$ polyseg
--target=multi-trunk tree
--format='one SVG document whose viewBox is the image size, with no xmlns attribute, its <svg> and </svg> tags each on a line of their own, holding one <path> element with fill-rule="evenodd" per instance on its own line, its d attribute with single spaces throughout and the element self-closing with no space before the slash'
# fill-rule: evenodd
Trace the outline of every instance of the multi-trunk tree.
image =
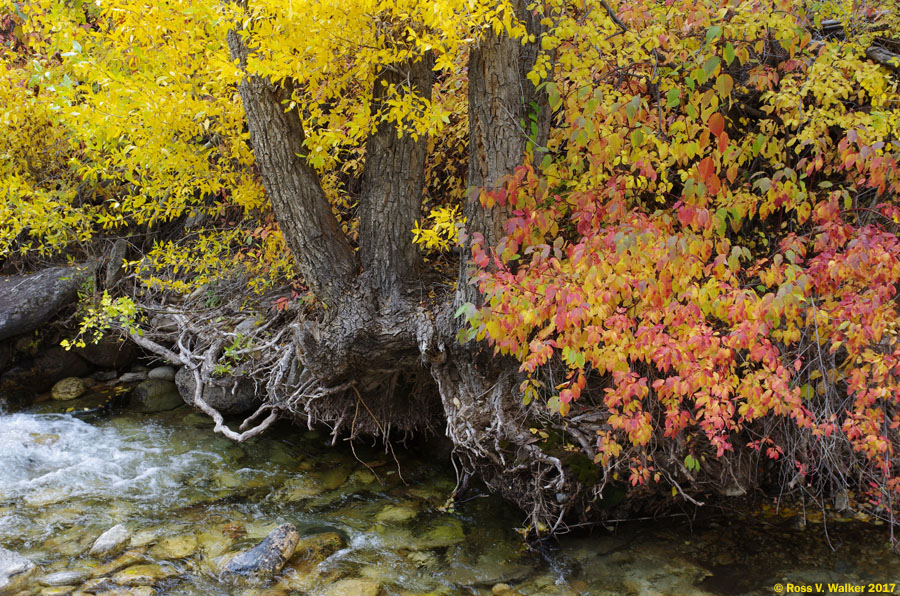
<svg viewBox="0 0 900 596">
<path fill-rule="evenodd" d="M 898 16 L 891 8 L 856 2 L 667 2 L 419 0 L 319 2 L 41 2 L 0 4 L 4 110 L 0 258 L 18 262 L 64 250 L 90 252 L 112 233 L 130 238 L 132 270 L 148 317 L 135 321 L 128 302 L 107 297 L 87 313 L 85 330 L 120 319 L 137 342 L 185 366 L 195 376 L 195 403 L 217 416 L 203 401 L 204 384 L 250 380 L 267 394 L 260 414 L 325 421 L 339 433 L 396 436 L 424 430 L 447 432 L 464 467 L 529 510 L 532 530 L 558 529 L 565 520 L 621 509 L 661 494 L 699 504 L 709 494 L 739 494 L 778 487 L 892 518 L 899 493 L 900 395 L 898 180 Z M 268 312 L 252 326 L 230 318 L 244 307 Z M 293 280 L 294 297 L 270 294 Z M 455 252 L 422 250 L 456 243 Z"/>
</svg>

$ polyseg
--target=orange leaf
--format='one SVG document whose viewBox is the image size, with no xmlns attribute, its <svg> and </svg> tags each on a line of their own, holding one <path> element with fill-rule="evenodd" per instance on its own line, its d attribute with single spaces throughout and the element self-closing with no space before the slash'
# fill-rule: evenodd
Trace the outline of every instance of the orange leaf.
<svg viewBox="0 0 900 596">
<path fill-rule="evenodd" d="M 723 117 L 720 113 L 716 112 L 709 117 L 708 124 L 711 133 L 717 137 L 724 131 L 725 122 Z"/>
</svg>

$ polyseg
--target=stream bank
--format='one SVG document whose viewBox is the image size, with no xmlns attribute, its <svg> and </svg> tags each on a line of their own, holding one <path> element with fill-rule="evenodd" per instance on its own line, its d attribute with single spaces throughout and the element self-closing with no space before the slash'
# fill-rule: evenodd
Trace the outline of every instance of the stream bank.
<svg viewBox="0 0 900 596">
<path fill-rule="evenodd" d="M 617 525 L 614 529 L 567 535 L 541 549 L 526 549 L 515 529 L 523 523 L 522 514 L 500 499 L 474 491 L 450 513 L 441 509 L 457 482 L 453 470 L 438 464 L 423 447 L 396 451 L 397 462 L 381 448 L 330 446 L 329 435 L 284 424 L 240 445 L 213 433 L 209 419 L 184 407 L 152 415 L 125 408 L 78 418 L 65 410 L 79 409 L 80 401 L 42 402 L 20 413 L 0 416 L 0 444 L 5 464 L 0 472 L 0 545 L 36 566 L 14 594 L 25 596 L 60 594 L 225 596 L 453 596 L 457 595 L 588 596 L 680 594 L 698 596 L 771 595 L 775 582 L 900 582 L 900 558 L 890 552 L 885 528 L 848 521 L 829 525 L 830 550 L 820 524 L 800 528 L 797 520 L 778 515 L 704 512 L 703 518 L 680 516 Z M 221 573 L 222 557 L 251 549 L 282 524 L 294 524 L 303 543 L 281 571 L 253 583 Z M 118 551 L 90 554 L 98 537 L 119 524 L 127 533 Z"/>
</svg>

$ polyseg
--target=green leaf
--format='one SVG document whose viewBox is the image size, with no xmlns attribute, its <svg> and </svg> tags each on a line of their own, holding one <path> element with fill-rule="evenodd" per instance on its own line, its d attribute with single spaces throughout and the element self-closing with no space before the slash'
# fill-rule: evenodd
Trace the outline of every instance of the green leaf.
<svg viewBox="0 0 900 596">
<path fill-rule="evenodd" d="M 644 133 L 639 129 L 635 129 L 631 134 L 631 142 L 633 148 L 639 147 L 642 143 L 644 139 Z"/>
<path fill-rule="evenodd" d="M 628 118 L 633 120 L 641 103 L 641 97 L 636 95 L 633 99 L 626 104 L 625 109 Z"/>
<path fill-rule="evenodd" d="M 666 105 L 667 108 L 671 108 L 680 105 L 680 90 L 676 88 L 672 88 L 667 92 L 666 97 L 667 98 Z"/>
<path fill-rule="evenodd" d="M 726 64 L 730 66 L 734 60 L 735 56 L 735 49 L 731 42 L 728 42 L 725 47 L 724 51 L 724 55 Z"/>
<path fill-rule="evenodd" d="M 721 36 L 722 32 L 722 27 L 718 25 L 713 25 L 707 30 L 706 35 L 706 43 L 708 44 L 717 38 Z"/>
</svg>

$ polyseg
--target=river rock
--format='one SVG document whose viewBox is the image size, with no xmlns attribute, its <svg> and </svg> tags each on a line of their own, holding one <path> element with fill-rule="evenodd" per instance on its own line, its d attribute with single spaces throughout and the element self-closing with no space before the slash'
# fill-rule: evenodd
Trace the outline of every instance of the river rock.
<svg viewBox="0 0 900 596">
<path fill-rule="evenodd" d="M 280 525 L 268 535 L 261 543 L 249 550 L 239 553 L 225 561 L 221 570 L 227 574 L 245 576 L 267 576 L 277 573 L 294 553 L 300 538 L 296 527 L 291 523 Z"/>
<path fill-rule="evenodd" d="M 123 524 L 119 524 L 107 530 L 96 539 L 89 552 L 90 555 L 98 558 L 112 556 L 124 550 L 131 538 L 131 534 Z"/>
<path fill-rule="evenodd" d="M 90 277 L 91 273 L 86 267 L 53 267 L 33 274 L 5 276 L 0 277 L 0 341 L 34 330 L 46 322 L 63 307 L 72 302 L 76 297 L 79 286 Z"/>
<path fill-rule="evenodd" d="M 146 558 L 141 549 L 133 549 L 127 551 L 105 564 L 92 569 L 91 576 L 96 578 L 105 576 L 130 566 L 146 562 Z"/>
<path fill-rule="evenodd" d="M 66 586 L 80 584 L 86 580 L 89 576 L 89 572 L 85 570 L 66 570 L 49 574 L 42 577 L 38 581 L 41 585 L 53 587 L 60 586 Z"/>
<path fill-rule="evenodd" d="M 243 379 L 237 379 L 233 377 L 224 377 L 222 378 L 214 378 L 204 386 L 203 398 L 206 403 L 225 415 L 234 415 L 245 414 L 254 410 L 258 407 L 261 401 L 256 392 L 256 387 L 253 382 Z M 192 370 L 182 366 L 176 375 L 175 380 L 179 392 L 186 403 L 192 403 L 196 385 Z"/>
<path fill-rule="evenodd" d="M 139 412 L 153 413 L 171 410 L 185 404 L 182 399 L 174 382 L 156 378 L 150 378 L 136 385 L 131 398 L 131 408 Z"/>
<path fill-rule="evenodd" d="M 66 401 L 78 398 L 87 390 L 85 384 L 79 377 L 67 377 L 55 383 L 51 390 L 51 398 L 58 401 Z"/>
<path fill-rule="evenodd" d="M 147 380 L 147 372 L 143 371 L 137 371 L 135 372 L 130 372 L 122 374 L 118 379 L 118 383 L 132 383 Z"/>
<path fill-rule="evenodd" d="M 123 586 L 152 586 L 162 580 L 177 575 L 177 572 L 173 569 L 159 565 L 151 564 L 135 565 L 118 572 L 111 578 L 114 583 Z"/>
<path fill-rule="evenodd" d="M 37 567 L 28 559 L 10 550 L 0 547 L 0 594 L 11 594 L 22 587 L 29 578 L 37 571 Z"/>
<path fill-rule="evenodd" d="M 375 517 L 376 521 L 398 523 L 407 521 L 416 517 L 418 513 L 412 506 L 391 505 L 387 505 L 378 512 Z"/>
<path fill-rule="evenodd" d="M 344 579 L 328 586 L 325 590 L 323 596 L 378 596 L 381 588 L 380 584 L 372 580 L 358 579 Z"/>
<path fill-rule="evenodd" d="M 465 541 L 465 532 L 462 522 L 455 518 L 449 518 L 442 521 L 424 533 L 416 542 L 416 546 L 421 549 L 428 549 L 441 548 L 455 545 Z"/>
<path fill-rule="evenodd" d="M 198 548 L 198 540 L 193 534 L 167 537 L 161 540 L 150 549 L 149 554 L 154 557 L 160 559 L 180 559 L 188 557 L 194 554 Z"/>
<path fill-rule="evenodd" d="M 169 381 L 174 381 L 176 374 L 175 368 L 171 366 L 160 366 L 150 370 L 147 374 L 148 379 L 159 379 Z"/>
<path fill-rule="evenodd" d="M 337 532 L 324 532 L 300 539 L 295 549 L 295 558 L 299 560 L 308 561 L 317 564 L 327 559 L 330 555 L 344 547 L 345 544 L 343 539 Z"/>
<path fill-rule="evenodd" d="M 67 596 L 74 593 L 77 587 L 70 585 L 66 585 L 62 586 L 46 587 L 39 592 L 39 596 Z"/>
</svg>

